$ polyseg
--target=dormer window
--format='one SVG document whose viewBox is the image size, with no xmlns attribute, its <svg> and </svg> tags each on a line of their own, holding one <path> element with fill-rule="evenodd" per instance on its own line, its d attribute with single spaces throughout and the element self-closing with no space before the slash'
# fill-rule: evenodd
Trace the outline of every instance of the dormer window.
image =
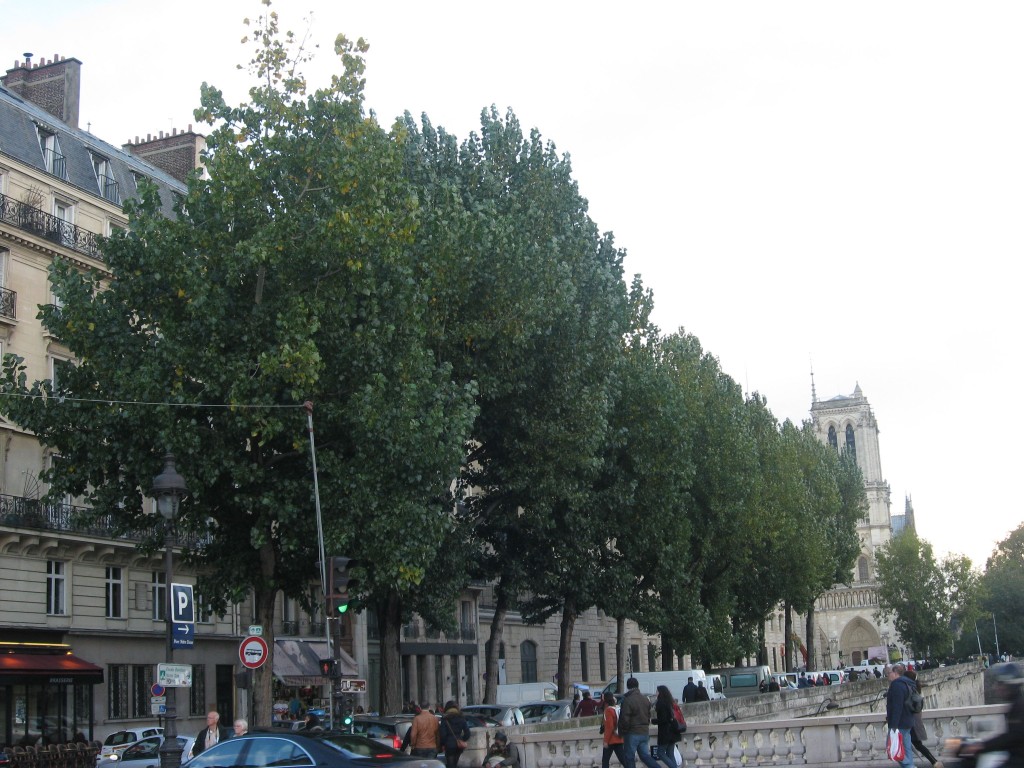
<svg viewBox="0 0 1024 768">
<path fill-rule="evenodd" d="M 56 135 L 40 128 L 38 132 L 40 146 L 42 151 L 45 170 L 63 180 L 68 180 L 65 158 L 60 147 L 59 141 Z"/>
<path fill-rule="evenodd" d="M 98 184 L 99 192 L 102 197 L 116 204 L 120 203 L 119 187 L 117 182 L 114 177 L 112 168 L 108 159 L 94 155 L 93 162 Z"/>
</svg>

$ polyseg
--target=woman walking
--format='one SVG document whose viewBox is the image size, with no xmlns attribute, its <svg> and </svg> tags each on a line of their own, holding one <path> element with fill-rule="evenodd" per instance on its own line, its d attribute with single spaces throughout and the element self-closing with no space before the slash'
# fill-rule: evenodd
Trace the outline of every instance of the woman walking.
<svg viewBox="0 0 1024 768">
<path fill-rule="evenodd" d="M 925 757 L 934 768 L 943 768 L 943 764 L 937 760 L 927 747 L 923 744 L 928 735 L 923 721 L 923 717 L 921 712 L 914 713 L 914 724 L 911 730 L 911 743 L 913 748 L 920 754 Z M 903 675 L 914 682 L 918 694 L 922 693 L 922 687 L 915 670 L 909 668 Z"/>
<path fill-rule="evenodd" d="M 618 721 L 619 709 L 616 703 L 614 694 L 610 692 L 605 692 L 602 699 L 604 707 L 602 731 L 604 747 L 602 758 L 602 768 L 609 768 L 611 755 L 614 753 L 620 764 L 626 766 L 626 761 L 623 750 L 624 738 L 618 733 Z"/>
<path fill-rule="evenodd" d="M 445 710 L 439 729 L 439 735 L 445 756 L 446 768 L 457 768 L 460 757 L 465 748 L 470 735 L 470 729 L 459 708 L 455 701 L 448 701 L 445 705 Z"/>
<path fill-rule="evenodd" d="M 657 739 L 658 751 L 657 758 L 663 762 L 670 768 L 678 768 L 675 758 L 675 745 L 681 738 L 679 724 L 675 717 L 671 692 L 666 686 L 660 684 L 657 688 L 657 696 L 655 704 L 656 721 L 658 729 Z"/>
</svg>

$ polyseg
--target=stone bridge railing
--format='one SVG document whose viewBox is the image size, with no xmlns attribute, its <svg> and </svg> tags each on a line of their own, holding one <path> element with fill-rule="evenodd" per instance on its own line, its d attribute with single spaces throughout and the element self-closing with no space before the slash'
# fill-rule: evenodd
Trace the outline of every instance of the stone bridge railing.
<svg viewBox="0 0 1024 768">
<path fill-rule="evenodd" d="M 867 767 L 893 765 L 885 756 L 884 708 L 878 713 L 843 715 L 823 715 L 796 719 L 698 724 L 691 724 L 678 747 L 688 766 L 760 766 L 805 765 L 833 768 L 855 764 Z M 546 726 L 529 726 L 507 729 L 511 740 L 518 748 L 523 768 L 588 768 L 601 766 L 603 743 L 595 718 L 592 724 L 572 729 L 536 730 Z M 1006 705 L 993 705 L 925 711 L 926 744 L 938 757 L 945 738 L 995 731 L 1005 727 Z M 480 765 L 490 733 L 478 732 L 463 758 L 462 765 Z"/>
</svg>

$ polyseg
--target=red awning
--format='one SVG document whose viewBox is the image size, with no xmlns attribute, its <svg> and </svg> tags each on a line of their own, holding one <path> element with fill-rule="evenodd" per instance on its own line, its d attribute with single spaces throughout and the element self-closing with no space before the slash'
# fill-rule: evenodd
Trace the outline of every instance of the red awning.
<svg viewBox="0 0 1024 768">
<path fill-rule="evenodd" d="M 103 672 L 102 668 L 71 654 L 46 654 L 18 652 L 0 653 L 0 684 L 33 683 L 46 684 L 103 683 Z"/>
</svg>

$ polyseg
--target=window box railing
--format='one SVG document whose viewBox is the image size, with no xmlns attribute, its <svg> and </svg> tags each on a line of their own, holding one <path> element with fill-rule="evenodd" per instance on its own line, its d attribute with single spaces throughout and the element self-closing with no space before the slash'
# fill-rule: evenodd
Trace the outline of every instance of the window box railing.
<svg viewBox="0 0 1024 768">
<path fill-rule="evenodd" d="M 95 234 L 34 207 L 0 193 L 0 220 L 11 225 L 82 253 L 97 258 L 101 257 Z"/>
<path fill-rule="evenodd" d="M 282 634 L 294 636 L 299 634 L 299 622 L 290 620 L 282 622 Z"/>
<path fill-rule="evenodd" d="M 4 288 L 0 288 L 0 317 L 11 319 L 16 319 L 16 305 L 17 293 L 12 290 Z"/>
<path fill-rule="evenodd" d="M 67 180 L 66 160 L 63 154 L 52 149 L 48 148 L 44 150 L 44 156 L 45 166 L 47 171 L 63 180 Z"/>
</svg>

